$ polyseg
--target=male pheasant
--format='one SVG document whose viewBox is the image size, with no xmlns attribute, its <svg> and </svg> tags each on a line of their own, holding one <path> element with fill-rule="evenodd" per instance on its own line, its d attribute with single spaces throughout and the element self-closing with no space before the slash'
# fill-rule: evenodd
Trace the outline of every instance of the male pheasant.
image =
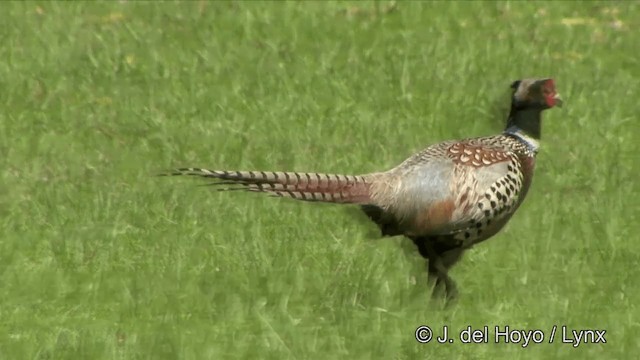
<svg viewBox="0 0 640 360">
<path fill-rule="evenodd" d="M 446 295 L 453 297 L 457 292 L 455 284 L 448 275 L 448 271 L 460 258 L 464 250 L 495 235 L 508 221 L 523 201 L 531 183 L 540 139 L 542 111 L 562 104 L 552 79 L 526 79 L 513 82 L 511 107 L 505 131 L 498 135 L 447 141 L 433 145 L 410 157 L 399 165 L 387 171 L 358 175 L 341 175 L 317 173 L 249 171 L 225 171 L 190 168 L 177 169 L 163 175 L 192 175 L 217 180 L 211 185 L 239 185 L 219 190 L 241 189 L 300 200 L 360 205 L 362 209 L 379 227 L 383 236 L 405 235 L 414 242 L 422 256 L 428 260 L 429 278 L 436 278 L 436 285 L 444 284 Z"/>
</svg>

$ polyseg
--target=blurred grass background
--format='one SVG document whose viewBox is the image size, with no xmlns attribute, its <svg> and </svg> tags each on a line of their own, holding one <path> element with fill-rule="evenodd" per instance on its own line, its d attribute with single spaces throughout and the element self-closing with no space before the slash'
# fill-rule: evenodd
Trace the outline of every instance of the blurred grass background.
<svg viewBox="0 0 640 360">
<path fill-rule="evenodd" d="M 640 21 L 639 2 L 156 2 L 7 2 L 0 5 L 0 295 L 0 359 L 114 358 L 194 359 L 247 358 L 386 358 L 513 359 L 528 358 L 633 358 L 637 352 L 639 279 L 638 96 L 640 73 L 636 37 Z M 318 171 L 353 174 L 388 169 L 432 142 L 490 134 L 503 130 L 509 85 L 515 78 L 553 76 L 567 106 L 545 112 L 542 145 L 533 186 L 517 215 L 499 235 L 469 252 L 452 273 L 462 292 L 457 306 L 445 309 L 429 300 L 423 261 L 404 239 L 369 240 L 376 227 L 351 216 L 344 207 L 268 199 L 249 194 L 214 193 L 191 182 L 151 177 L 155 172 L 176 166 L 199 166 L 222 169 Z M 607 329 L 607 344 L 533 344 L 524 350 L 519 344 L 453 345 L 417 344 L 413 332 L 422 323 L 437 328 L 448 325 L 454 336 L 467 325 L 549 330 L 555 324 L 577 329 Z"/>
</svg>

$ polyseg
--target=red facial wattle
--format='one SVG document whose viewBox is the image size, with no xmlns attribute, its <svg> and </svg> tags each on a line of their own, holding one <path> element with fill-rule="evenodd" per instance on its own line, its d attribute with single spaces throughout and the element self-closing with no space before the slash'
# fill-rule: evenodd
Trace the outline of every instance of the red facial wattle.
<svg viewBox="0 0 640 360">
<path fill-rule="evenodd" d="M 562 107 L 562 101 L 559 96 L 557 92 L 556 93 L 555 83 L 553 79 L 549 79 L 544 82 L 543 91 L 545 98 L 547 106 L 550 108 L 557 106 Z"/>
</svg>

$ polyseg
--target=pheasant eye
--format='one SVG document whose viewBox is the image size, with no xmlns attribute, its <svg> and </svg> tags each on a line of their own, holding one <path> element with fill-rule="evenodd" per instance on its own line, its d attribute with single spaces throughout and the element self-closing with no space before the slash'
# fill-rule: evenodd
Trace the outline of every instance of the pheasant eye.
<svg viewBox="0 0 640 360">
<path fill-rule="evenodd" d="M 555 85 L 553 81 L 554 80 L 548 80 L 544 83 L 543 90 L 545 94 L 555 93 Z"/>
</svg>

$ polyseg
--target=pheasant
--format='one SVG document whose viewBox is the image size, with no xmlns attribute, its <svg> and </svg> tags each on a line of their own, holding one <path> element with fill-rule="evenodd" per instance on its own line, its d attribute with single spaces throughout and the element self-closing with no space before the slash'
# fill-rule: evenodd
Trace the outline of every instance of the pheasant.
<svg viewBox="0 0 640 360">
<path fill-rule="evenodd" d="M 446 141 L 429 146 L 388 171 L 357 175 L 293 172 L 211 170 L 199 168 L 182 168 L 170 171 L 161 175 L 191 175 L 215 180 L 211 185 L 232 185 L 218 190 L 244 190 L 299 200 L 359 205 L 364 212 L 380 229 L 382 236 L 402 235 L 412 240 L 422 257 L 427 260 L 429 278 L 435 280 L 435 286 L 439 288 L 443 285 L 446 297 L 456 297 L 457 286 L 447 272 L 461 257 L 464 251 L 498 233 L 509 220 L 524 200 L 532 181 L 541 132 L 541 111 L 563 104 L 556 90 L 554 79 L 519 79 L 511 84 L 512 93 L 511 106 L 505 130 L 497 135 Z"/>
</svg>

